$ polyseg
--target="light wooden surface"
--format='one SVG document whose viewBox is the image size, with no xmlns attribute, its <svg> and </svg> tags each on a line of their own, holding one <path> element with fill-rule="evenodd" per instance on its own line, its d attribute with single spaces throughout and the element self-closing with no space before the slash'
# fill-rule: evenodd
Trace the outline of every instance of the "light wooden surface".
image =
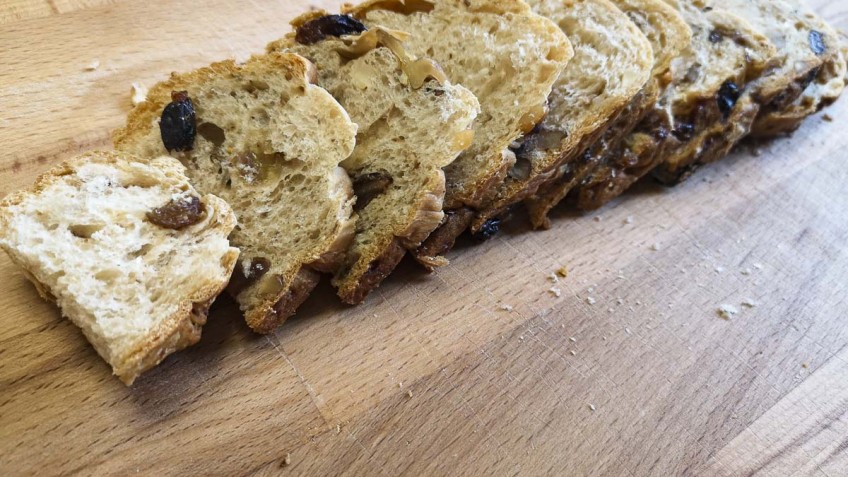
<svg viewBox="0 0 848 477">
<path fill-rule="evenodd" d="M 325 284 L 294 319 L 267 338 L 250 334 L 227 299 L 216 305 L 199 346 L 174 356 L 128 389 L 115 379 L 77 331 L 46 303 L 3 255 L 0 264 L 0 475 L 39 474 L 256 475 L 774 475 L 848 476 L 848 233 L 847 100 L 828 110 L 832 123 L 816 116 L 793 137 L 765 146 L 759 155 L 741 151 L 673 191 L 644 186 L 598 214 L 582 218 L 560 212 L 551 231 L 532 233 L 518 226 L 483 246 L 464 244 L 451 256 L 453 265 L 427 276 L 408 263 L 360 308 L 343 308 Z M 242 59 L 285 31 L 286 22 L 309 5 L 331 8 L 335 1 L 41 1 L 1 0 L 0 11 L 0 196 L 26 185 L 50 165 L 81 150 L 108 146 L 108 131 L 124 121 L 131 82 L 153 83 L 172 70 L 186 70 L 229 55 Z M 819 10 L 841 27 L 848 26 L 848 3 L 818 0 Z M 571 271 L 554 297 L 549 275 L 563 265 Z M 741 309 L 731 321 L 719 318 L 716 310 L 725 303 Z M 97 59 L 99 69 L 84 70 Z"/>
</svg>

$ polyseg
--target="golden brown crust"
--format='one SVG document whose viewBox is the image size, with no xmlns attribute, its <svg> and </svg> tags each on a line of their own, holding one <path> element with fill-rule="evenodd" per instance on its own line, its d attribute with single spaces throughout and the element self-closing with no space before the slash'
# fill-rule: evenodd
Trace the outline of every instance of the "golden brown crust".
<svg viewBox="0 0 848 477">
<path fill-rule="evenodd" d="M 282 295 L 272 306 L 263 308 L 256 308 L 245 314 L 245 318 L 249 327 L 256 333 L 267 334 L 272 332 L 294 314 L 298 308 L 308 297 L 319 282 L 321 274 L 307 267 L 303 267 L 296 274 Z"/>
<path fill-rule="evenodd" d="M 473 210 L 469 208 L 446 210 L 442 225 L 437 229 L 412 253 L 415 260 L 427 269 L 431 271 L 438 267 L 447 265 L 448 261 L 442 256 L 453 247 L 456 240 L 470 226 L 475 214 Z"/>
<path fill-rule="evenodd" d="M 338 293 L 341 300 L 345 303 L 351 305 L 356 305 L 362 303 L 370 292 L 377 288 L 382 281 L 394 270 L 406 254 L 406 249 L 397 238 L 391 241 L 390 245 L 384 249 L 383 254 L 370 262 L 368 268 L 360 277 L 358 281 L 350 286 L 340 287 Z"/>
</svg>

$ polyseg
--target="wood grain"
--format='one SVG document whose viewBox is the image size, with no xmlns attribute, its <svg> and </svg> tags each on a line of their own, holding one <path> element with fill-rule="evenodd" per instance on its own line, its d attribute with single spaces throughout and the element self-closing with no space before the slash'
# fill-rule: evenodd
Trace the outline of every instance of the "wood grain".
<svg viewBox="0 0 848 477">
<path fill-rule="evenodd" d="M 116 3 L 120 0 L 3 0 L 0 4 L 0 25 L 11 23 L 16 21 L 62 14 L 81 10 L 87 8 Z"/>
<path fill-rule="evenodd" d="M 827 111 L 833 122 L 815 116 L 795 136 L 763 146 L 760 155 L 744 149 L 671 191 L 646 184 L 597 214 L 580 218 L 561 210 L 550 231 L 533 233 L 517 223 L 498 238 L 479 246 L 461 243 L 449 266 L 429 276 L 408 262 L 360 308 L 342 307 L 325 283 L 294 319 L 266 338 L 249 333 L 228 298 L 216 303 L 200 345 L 176 355 L 128 389 L 112 376 L 78 331 L 49 306 L 3 255 L 0 264 L 0 475 L 178 475 L 754 475 L 848 476 L 848 328 L 843 317 L 848 307 L 848 199 L 844 125 L 848 118 L 848 100 Z M 10 21 L 23 3 L 0 0 L 0 137 L 7 151 L 0 158 L 0 195 L 28 184 L 42 171 L 81 149 L 108 146 L 108 131 L 121 123 L 129 105 L 129 85 L 135 81 L 151 84 L 172 69 L 185 70 L 226 56 L 244 58 L 284 32 L 287 21 L 310 5 L 332 9 L 338 2 L 242 2 L 211 0 L 201 10 L 196 3 L 159 1 L 99 5 Z M 848 5 L 819 0 L 820 11 L 843 27 L 848 26 Z M 729 321 L 719 318 L 717 309 L 730 303 L 742 311 Z M 555 285 L 549 275 L 564 265 L 571 273 Z M 98 70 L 84 71 L 93 58 L 102 62 Z M 33 13 L 41 3 L 26 3 Z"/>
</svg>

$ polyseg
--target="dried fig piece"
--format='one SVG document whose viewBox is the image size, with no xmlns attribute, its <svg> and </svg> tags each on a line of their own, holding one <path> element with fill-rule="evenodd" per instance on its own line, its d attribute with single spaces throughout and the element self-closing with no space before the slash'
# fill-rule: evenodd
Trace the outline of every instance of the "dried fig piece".
<svg viewBox="0 0 848 477">
<path fill-rule="evenodd" d="M 205 208 L 199 198 L 195 196 L 173 199 L 162 207 L 156 208 L 146 214 L 147 219 L 154 224 L 167 229 L 179 230 L 197 223 L 202 220 Z"/>
<path fill-rule="evenodd" d="M 196 116 L 193 104 L 186 91 L 172 92 L 172 102 L 165 107 L 161 116 L 160 125 L 160 131 L 162 140 L 165 147 L 168 151 L 187 151 L 192 149 L 196 135 Z"/>
</svg>

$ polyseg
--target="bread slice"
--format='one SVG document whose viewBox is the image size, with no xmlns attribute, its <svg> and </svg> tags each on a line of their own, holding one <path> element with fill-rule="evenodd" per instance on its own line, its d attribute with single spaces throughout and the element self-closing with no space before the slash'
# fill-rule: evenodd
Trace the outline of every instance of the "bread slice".
<svg viewBox="0 0 848 477">
<path fill-rule="evenodd" d="M 240 221 L 230 240 L 243 251 L 229 291 L 235 296 L 250 327 L 257 332 L 269 333 L 295 311 L 319 281 L 320 272 L 332 273 L 337 267 L 353 235 L 351 182 L 339 163 L 353 152 L 356 128 L 343 108 L 324 90 L 314 84 L 316 72 L 310 62 L 298 55 L 275 53 L 251 58 L 243 66 L 227 60 L 189 73 L 175 75 L 151 88 L 146 101 L 131 110 L 126 127 L 114 132 L 115 147 L 147 157 L 169 153 L 163 141 L 168 139 L 171 154 L 187 166 L 187 174 L 200 192 L 218 194 L 232 205 Z M 194 115 L 175 116 L 175 108 L 187 108 L 185 97 L 193 103 Z M 175 124 L 183 128 L 165 128 L 165 124 Z M 185 138 L 176 133 L 188 129 Z M 196 123 L 196 136 L 189 134 Z"/>
<path fill-rule="evenodd" d="M 672 61 L 691 43 L 692 31 L 678 12 L 660 0 L 612 0 L 639 28 L 647 37 L 651 43 L 655 56 L 651 79 L 648 83 L 598 142 L 587 151 L 586 163 L 597 163 L 596 167 L 578 183 L 574 185 L 573 191 L 564 190 L 573 196 L 575 206 L 582 210 L 591 210 L 599 208 L 619 195 L 655 166 L 654 160 L 657 154 L 639 155 L 640 136 L 647 134 L 660 140 L 669 130 L 668 121 L 660 120 L 650 122 L 656 127 L 654 131 L 637 130 L 636 126 L 650 114 L 665 118 L 659 98 L 668 86 L 670 79 L 669 71 Z"/>
<path fill-rule="evenodd" d="M 610 140 L 622 123 L 635 114 L 633 108 L 642 108 L 641 104 L 651 101 L 650 78 L 655 59 L 650 42 L 634 23 L 611 2 L 598 1 L 565 2 L 553 0 L 534 0 L 529 4 L 538 12 L 553 19 L 562 26 L 575 46 L 576 54 L 560 81 L 562 88 L 555 89 L 555 94 L 560 93 L 562 98 L 553 100 L 562 112 L 555 117 L 548 116 L 537 131 L 519 152 L 518 157 L 549 156 L 554 160 L 533 160 L 539 173 L 530 173 L 533 184 L 514 195 L 516 199 L 527 199 L 531 221 L 538 226 L 546 224 L 548 211 L 561 201 L 572 187 L 597 166 L 598 155 L 586 152 L 587 148 L 594 143 Z M 558 145 L 552 148 L 551 134 L 557 130 L 561 138 Z"/>
<path fill-rule="evenodd" d="M 447 189 L 444 206 L 447 213 L 442 225 L 415 253 L 416 258 L 426 266 L 431 267 L 447 263 L 439 255 L 452 246 L 456 234 L 445 232 L 466 229 L 470 221 L 458 224 L 457 217 L 470 217 L 469 210 L 478 208 L 494 185 L 501 182 L 516 160 L 509 147 L 515 140 L 533 129 L 545 114 L 547 98 L 554 83 L 573 54 L 567 38 L 554 23 L 533 13 L 527 5 L 519 0 L 370 0 L 358 6 L 346 5 L 344 10 L 368 26 L 380 26 L 409 33 L 410 37 L 403 44 L 411 55 L 435 59 L 451 80 L 470 89 L 478 98 L 482 109 L 474 127 L 475 133 L 473 142 L 455 161 L 445 168 Z"/>
<path fill-rule="evenodd" d="M 573 46 L 575 55 L 557 81 L 548 99 L 549 113 L 533 131 L 515 144 L 514 149 L 517 160 L 504 182 L 496 187 L 496 193 L 484 206 L 474 221 L 473 228 L 477 230 L 515 204 L 534 194 L 542 183 L 553 181 L 563 185 L 578 180 L 595 165 L 581 153 L 591 144 L 596 141 L 648 82 L 654 62 L 653 50 L 648 40 L 629 18 L 607 0 L 527 0 L 535 12 L 553 20 L 567 35 Z"/>
<path fill-rule="evenodd" d="M 445 177 L 442 168 L 450 164 L 473 140 L 472 124 L 479 111 L 479 104 L 473 93 L 461 86 L 451 84 L 439 66 L 431 60 L 415 58 L 408 54 L 402 44 L 406 34 L 375 27 L 369 30 L 352 17 L 315 11 L 295 20 L 293 26 L 296 31 L 268 46 L 269 51 L 288 51 L 303 55 L 317 66 L 318 84 L 328 90 L 347 111 L 358 128 L 357 143 L 352 155 L 341 164 L 352 178 L 357 199 L 356 235 L 333 281 L 343 302 L 351 304 L 360 303 L 397 265 L 407 250 L 414 250 L 440 223 L 443 217 L 442 205 L 445 192 Z M 325 38 L 315 41 L 310 32 L 330 31 L 347 35 L 319 34 Z"/>
<path fill-rule="evenodd" d="M 663 149 L 659 157 L 661 163 L 654 171 L 654 176 L 664 183 L 673 184 L 685 179 L 700 165 L 724 156 L 732 145 L 748 133 L 759 109 L 758 104 L 748 95 L 743 94 L 748 86 L 775 64 L 776 48 L 769 40 L 745 20 L 727 11 L 705 8 L 700 0 L 666 0 L 680 12 L 693 31 L 693 39 L 690 46 L 672 64 L 671 73 L 673 79 L 662 100 L 671 119 L 672 131 L 663 142 L 649 140 L 640 146 L 649 151 Z M 653 126 L 646 124 L 644 129 L 651 130 Z"/>
<path fill-rule="evenodd" d="M 728 0 L 714 3 L 737 13 L 769 37 L 773 43 L 782 45 L 779 52 L 782 58 L 781 65 L 759 82 L 756 95 L 763 106 L 752 128 L 752 135 L 761 138 L 773 137 L 791 132 L 798 128 L 804 119 L 831 104 L 840 96 L 845 87 L 846 64 L 838 33 L 819 17 L 796 1 L 770 0 Z"/>
<path fill-rule="evenodd" d="M 143 372 L 157 365 L 169 354 L 198 342 L 211 303 L 227 284 L 238 257 L 238 250 L 230 246 L 227 237 L 236 224 L 235 216 L 226 202 L 212 195 L 200 196 L 189 183 L 179 162 L 167 157 L 146 160 L 110 152 L 90 152 L 65 162 L 40 177 L 31 189 L 11 194 L 0 203 L 0 245 L 33 283 L 42 297 L 58 304 L 63 314 L 76 324 L 114 372 L 128 386 Z"/>
</svg>

